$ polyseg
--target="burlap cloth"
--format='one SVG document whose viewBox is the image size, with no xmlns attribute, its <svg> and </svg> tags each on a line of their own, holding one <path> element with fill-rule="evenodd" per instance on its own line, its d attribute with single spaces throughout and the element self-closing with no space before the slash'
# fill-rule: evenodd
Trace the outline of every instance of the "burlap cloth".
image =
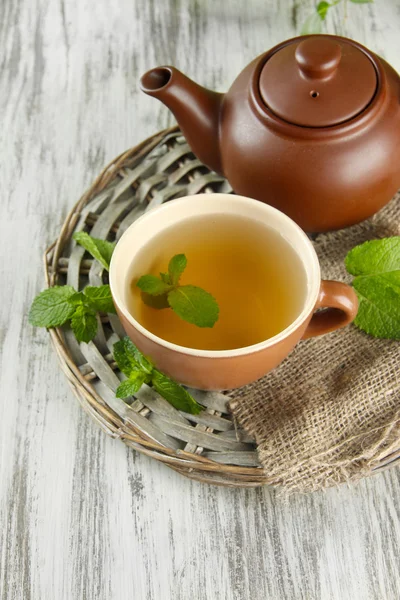
<svg viewBox="0 0 400 600">
<path fill-rule="evenodd" d="M 282 486 L 284 491 L 310 492 L 345 482 L 353 481 L 369 474 L 378 461 L 400 447 L 400 380 L 399 363 L 400 343 L 372 338 L 351 325 L 334 333 L 300 342 L 288 358 L 277 368 L 262 379 L 233 393 L 230 407 L 236 419 L 257 441 L 260 461 L 271 484 Z M 314 245 L 320 260 L 323 278 L 350 282 L 351 278 L 345 270 L 344 259 L 350 249 L 366 240 L 400 235 L 400 194 L 385 208 L 369 220 L 347 229 L 317 236 Z"/>
</svg>

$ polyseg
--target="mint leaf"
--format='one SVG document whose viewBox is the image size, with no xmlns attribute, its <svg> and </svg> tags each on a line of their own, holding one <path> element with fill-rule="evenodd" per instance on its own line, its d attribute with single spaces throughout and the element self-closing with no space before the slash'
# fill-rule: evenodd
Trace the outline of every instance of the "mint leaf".
<svg viewBox="0 0 400 600">
<path fill-rule="evenodd" d="M 212 327 L 218 319 L 219 309 L 217 302 L 212 295 L 201 288 L 194 286 L 186 285 L 170 291 L 168 295 L 168 301 L 171 307 L 180 318 L 199 327 Z"/>
<path fill-rule="evenodd" d="M 185 254 L 176 254 L 170 261 L 168 267 L 168 271 L 169 275 L 172 285 L 176 286 L 179 282 L 181 276 L 187 265 L 187 260 Z"/>
<path fill-rule="evenodd" d="M 386 238 L 366 242 L 350 250 L 345 259 L 345 264 L 348 272 L 353 275 L 369 275 L 377 273 L 389 272 L 400 269 L 400 236 L 396 237 Z"/>
<path fill-rule="evenodd" d="M 113 355 L 116 362 L 120 371 L 124 373 L 128 378 L 134 370 L 138 368 L 138 364 L 135 358 L 125 351 L 125 338 L 113 344 Z"/>
<path fill-rule="evenodd" d="M 155 369 L 154 370 L 152 376 L 152 382 L 154 389 L 172 405 L 177 409 L 192 414 L 199 414 L 203 408 L 200 404 L 197 403 L 187 390 L 162 373 Z"/>
<path fill-rule="evenodd" d="M 169 274 L 160 272 L 160 277 L 162 281 L 168 285 L 171 285 L 171 279 L 169 275 Z"/>
<path fill-rule="evenodd" d="M 79 305 L 72 316 L 71 321 L 71 327 L 78 342 L 85 342 L 87 343 L 93 339 L 97 331 L 97 323 L 95 311 L 84 305 Z"/>
<path fill-rule="evenodd" d="M 103 285 L 101 286 L 87 286 L 84 290 L 84 294 L 89 301 L 93 309 L 104 312 L 109 313 L 116 313 L 109 285 Z"/>
<path fill-rule="evenodd" d="M 86 300 L 85 296 L 83 292 L 75 292 L 70 298 L 69 296 L 68 302 L 75 307 L 79 305 L 86 304 Z"/>
<path fill-rule="evenodd" d="M 167 284 L 163 281 L 157 277 L 153 275 L 145 275 L 141 276 L 136 285 L 144 292 L 148 294 L 156 296 L 164 294 L 170 290 L 171 286 Z"/>
<path fill-rule="evenodd" d="M 212 327 L 218 319 L 219 309 L 218 304 L 211 294 L 200 288 L 192 285 L 180 286 L 179 284 L 180 278 L 187 265 L 187 260 L 185 254 L 177 254 L 170 260 L 168 268 L 170 273 L 160 273 L 160 278 L 150 274 L 142 276 L 136 284 L 142 291 L 142 299 L 144 303 L 153 308 L 160 309 L 170 307 L 177 313 L 180 318 L 200 327 Z M 156 299 L 151 299 L 153 295 Z"/>
<path fill-rule="evenodd" d="M 61 326 L 73 315 L 75 308 L 69 302 L 69 298 L 75 294 L 75 289 L 71 286 L 55 286 L 41 292 L 33 301 L 29 314 L 29 322 L 35 326 L 48 328 Z"/>
<path fill-rule="evenodd" d="M 184 388 L 154 368 L 152 364 L 139 350 L 127 336 L 114 344 L 113 349 L 114 358 L 119 368 L 128 378 L 119 385 L 116 392 L 117 397 L 122 398 L 126 398 L 136 393 L 144 383 L 152 383 L 154 388 L 169 402 L 178 409 L 195 415 L 203 409 Z"/>
<path fill-rule="evenodd" d="M 354 324 L 367 333 L 379 338 L 394 339 L 400 340 L 400 270 L 380 275 L 364 276 L 356 277 L 353 282 L 353 286 L 357 294 L 359 301 L 359 309 Z"/>
<path fill-rule="evenodd" d="M 359 300 L 359 306 L 358 313 L 354 321 L 355 325 L 367 333 L 379 338 L 394 339 L 400 339 L 400 237 L 369 241 L 354 248 L 347 254 L 345 262 L 348 272 L 355 276 L 353 285 Z"/>
<path fill-rule="evenodd" d="M 113 354 L 119 368 L 123 373 L 129 377 L 133 371 L 140 369 L 147 375 L 151 374 L 153 370 L 153 365 L 137 348 L 127 336 L 121 340 L 115 343 L 113 347 Z"/>
<path fill-rule="evenodd" d="M 124 399 L 133 395 L 139 390 L 147 378 L 146 374 L 140 371 L 134 371 L 127 380 L 124 380 L 118 387 L 116 391 L 116 397 Z"/>
<path fill-rule="evenodd" d="M 318 13 L 312 13 L 305 21 L 301 30 L 300 35 L 317 34 L 322 33 L 322 19 Z"/>
<path fill-rule="evenodd" d="M 97 311 L 116 313 L 109 285 L 108 285 L 96 286 L 87 286 L 83 291 L 74 293 L 68 300 L 70 304 L 75 306 L 84 305 Z"/>
<path fill-rule="evenodd" d="M 147 374 L 151 374 L 153 370 L 153 365 L 151 361 L 144 356 L 136 346 L 132 342 L 129 337 L 125 337 L 124 340 L 125 347 L 125 351 L 129 356 L 133 358 L 142 370 Z"/>
<path fill-rule="evenodd" d="M 325 20 L 327 13 L 331 5 L 330 3 L 325 1 L 321 1 L 317 6 L 317 8 L 316 9 L 318 14 L 322 20 Z"/>
<path fill-rule="evenodd" d="M 84 248 L 108 271 L 112 254 L 116 244 L 97 238 L 91 237 L 88 233 L 81 231 L 73 233 L 73 239 Z"/>
<path fill-rule="evenodd" d="M 166 293 L 161 295 L 155 296 L 149 294 L 141 291 L 141 297 L 143 302 L 147 305 L 151 307 L 156 309 L 160 309 L 169 308 L 168 298 Z"/>
</svg>

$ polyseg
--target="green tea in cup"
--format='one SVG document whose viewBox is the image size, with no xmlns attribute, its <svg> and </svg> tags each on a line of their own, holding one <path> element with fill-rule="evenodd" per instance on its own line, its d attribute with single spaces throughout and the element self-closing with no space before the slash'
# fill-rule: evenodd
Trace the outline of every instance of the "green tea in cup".
<svg viewBox="0 0 400 600">
<path fill-rule="evenodd" d="M 227 350 L 251 346 L 274 336 L 290 325 L 302 311 L 307 293 L 307 278 L 302 262 L 288 241 L 275 230 L 252 219 L 229 214 L 218 214 L 190 217 L 165 229 L 153 237 L 136 255 L 129 274 L 126 295 L 128 311 L 146 330 L 167 341 L 184 347 L 206 350 Z M 146 304 L 137 283 L 142 274 L 158 275 L 168 271 L 169 260 L 176 254 L 185 254 L 188 263 L 182 274 L 180 284 L 197 286 L 212 294 L 219 306 L 219 317 L 213 327 L 199 327 L 183 320 L 170 308 L 157 309 Z"/>
</svg>

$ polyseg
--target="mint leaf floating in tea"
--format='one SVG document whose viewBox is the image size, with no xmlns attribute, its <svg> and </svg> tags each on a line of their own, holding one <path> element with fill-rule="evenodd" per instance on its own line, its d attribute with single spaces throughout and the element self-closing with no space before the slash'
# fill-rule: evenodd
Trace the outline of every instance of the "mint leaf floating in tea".
<svg viewBox="0 0 400 600">
<path fill-rule="evenodd" d="M 142 291 L 142 299 L 144 303 L 153 308 L 160 309 L 169 307 L 167 296 L 167 292 L 172 289 L 171 285 L 162 279 L 152 275 L 143 275 L 136 284 Z M 160 276 L 164 276 L 167 274 L 160 274 Z M 167 276 L 169 282 L 169 277 Z"/>
<path fill-rule="evenodd" d="M 177 409 L 192 414 L 197 414 L 203 410 L 202 406 L 196 402 L 186 389 L 156 369 L 154 367 L 150 360 L 144 356 L 127 336 L 114 344 L 113 349 L 114 358 L 119 368 L 127 377 L 118 387 L 116 391 L 116 396 L 122 399 L 130 397 L 138 391 L 144 383 L 152 385 L 157 392 L 172 405 Z"/>
<path fill-rule="evenodd" d="M 87 233 L 83 231 L 73 233 L 73 239 L 86 250 L 87 250 L 108 272 L 112 254 L 115 248 L 115 244 L 101 239 L 92 237 Z"/>
<path fill-rule="evenodd" d="M 161 309 L 170 308 L 168 301 L 168 298 L 166 293 L 157 296 L 153 296 L 144 292 L 141 292 L 141 297 L 144 303 L 152 308 Z"/>
<path fill-rule="evenodd" d="M 80 342 L 89 342 L 96 335 L 97 329 L 96 312 L 104 312 L 115 313 L 115 308 L 112 299 L 109 285 L 89 286 L 79 293 L 71 286 L 55 286 L 40 293 L 33 301 L 29 315 L 29 322 L 35 326 L 50 328 L 62 326 L 69 321 L 76 338 Z"/>
<path fill-rule="evenodd" d="M 40 327 L 59 327 L 72 317 L 75 310 L 74 306 L 68 301 L 76 292 L 72 286 L 55 286 L 41 292 L 33 301 L 29 314 L 29 321 L 32 325 Z"/>
<path fill-rule="evenodd" d="M 168 295 L 168 300 L 169 304 L 176 314 L 182 319 L 199 327 L 212 327 L 218 319 L 219 309 L 217 304 L 213 296 L 201 288 L 190 285 L 181 286 L 171 291 Z"/>
<path fill-rule="evenodd" d="M 366 242 L 354 248 L 347 254 L 345 262 L 347 271 L 354 276 L 353 285 L 359 300 L 359 308 L 358 313 L 354 321 L 355 325 L 367 333 L 379 338 L 394 339 L 400 339 L 400 236 Z"/>
<path fill-rule="evenodd" d="M 171 279 L 169 275 L 170 274 L 160 272 L 160 277 L 163 282 L 169 285 L 171 285 Z"/>
<path fill-rule="evenodd" d="M 168 274 L 171 284 L 175 286 L 178 285 L 181 276 L 187 265 L 187 260 L 185 254 L 176 254 L 170 261 L 168 267 Z M 160 274 L 161 276 L 164 274 Z"/>
<path fill-rule="evenodd" d="M 159 309 L 170 307 L 183 320 L 200 327 L 213 327 L 219 317 L 219 307 L 214 297 L 208 292 L 199 287 L 191 285 L 179 285 L 181 276 L 187 265 L 187 260 L 185 254 L 177 254 L 170 261 L 168 267 L 168 273 L 160 273 L 160 278 L 153 275 L 145 275 L 140 277 L 136 285 L 141 289 L 143 302 L 153 308 Z"/>
<path fill-rule="evenodd" d="M 152 275 L 145 275 L 141 276 L 137 283 L 137 285 L 143 292 L 153 296 L 157 296 L 162 295 L 166 293 L 172 289 L 172 286 L 156 276 Z"/>
</svg>

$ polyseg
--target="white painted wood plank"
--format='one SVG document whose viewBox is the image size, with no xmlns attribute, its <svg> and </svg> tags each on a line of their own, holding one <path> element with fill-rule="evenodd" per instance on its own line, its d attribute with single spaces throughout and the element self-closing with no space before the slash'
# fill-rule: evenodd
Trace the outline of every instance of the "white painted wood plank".
<svg viewBox="0 0 400 600">
<path fill-rule="evenodd" d="M 138 92 L 139 75 L 155 64 L 173 63 L 203 84 L 224 92 L 248 61 L 274 44 L 297 33 L 314 2 L 251 0 L 122 0 L 118 2 L 66 0 L 11 0 L 1 3 L 0 105 L 1 109 L 0 186 L 0 600 L 107 600 L 116 598 L 142 600 L 226 600 L 303 599 L 312 600 L 393 600 L 400 597 L 399 562 L 400 471 L 396 468 L 353 487 L 292 499 L 286 505 L 269 488 L 246 490 L 211 487 L 185 479 L 177 473 L 105 436 L 80 408 L 61 373 L 45 332 L 30 328 L 26 316 L 32 296 L 43 286 L 41 252 L 56 236 L 64 216 L 106 162 L 135 143 L 173 122 L 170 113 L 159 103 Z M 367 6 L 349 5 L 346 25 L 333 11 L 327 22 L 330 32 L 345 33 L 370 46 L 400 70 L 400 0 L 377 1 Z"/>
</svg>

